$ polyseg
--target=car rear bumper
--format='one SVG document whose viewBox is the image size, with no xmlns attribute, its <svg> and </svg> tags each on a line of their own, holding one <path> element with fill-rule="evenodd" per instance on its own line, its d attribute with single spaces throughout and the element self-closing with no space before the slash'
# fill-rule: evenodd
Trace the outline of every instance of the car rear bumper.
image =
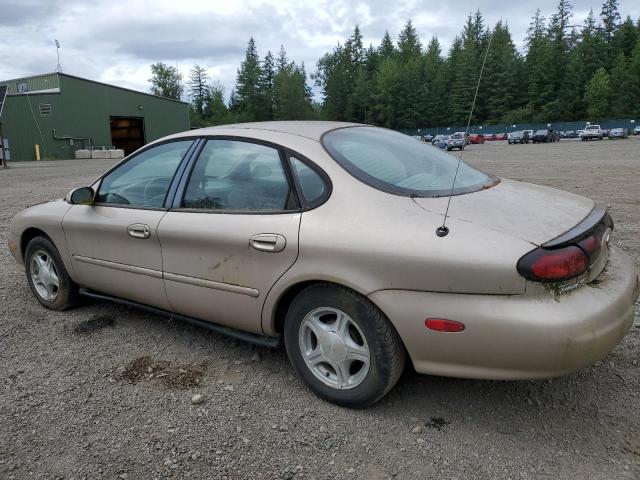
<svg viewBox="0 0 640 480">
<path fill-rule="evenodd" d="M 612 247 L 607 268 L 595 281 L 555 298 L 551 292 L 542 296 L 519 295 L 473 295 L 392 290 L 385 290 L 372 293 L 368 297 L 387 314 L 403 340 L 416 370 L 421 373 L 468 378 L 501 379 L 521 379 L 544 378 L 566 374 L 593 363 L 605 356 L 618 344 L 633 323 L 635 302 L 640 292 L 639 278 L 631 259 L 619 249 Z M 455 333 L 447 333 L 428 330 L 424 325 L 425 318 L 443 318 L 465 323 L 465 331 Z"/>
</svg>

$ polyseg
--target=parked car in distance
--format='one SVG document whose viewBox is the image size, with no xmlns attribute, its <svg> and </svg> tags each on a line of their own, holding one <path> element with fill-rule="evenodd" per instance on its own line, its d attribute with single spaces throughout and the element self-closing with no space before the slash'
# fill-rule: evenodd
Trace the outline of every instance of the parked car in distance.
<svg viewBox="0 0 640 480">
<path fill-rule="evenodd" d="M 623 138 L 627 138 L 628 134 L 627 135 L 627 130 L 623 128 L 615 128 L 610 130 L 609 137 L 607 138 L 612 139 Z"/>
<path fill-rule="evenodd" d="M 534 130 L 528 129 L 526 129 L 522 131 L 525 132 L 528 134 L 528 135 L 530 139 L 531 139 L 534 133 Z"/>
<path fill-rule="evenodd" d="M 448 151 L 455 149 L 463 150 L 465 146 L 465 142 L 464 133 L 456 133 L 443 137 L 437 144 L 438 148 Z"/>
<path fill-rule="evenodd" d="M 572 130 L 569 130 L 565 132 L 565 138 L 576 138 L 578 137 L 578 133 L 577 132 Z"/>
<path fill-rule="evenodd" d="M 304 121 L 237 124 L 193 130 L 162 138 L 133 153 L 90 184 L 72 190 L 65 198 L 32 206 L 14 215 L 8 231 L 8 249 L 25 272 L 25 282 L 43 308 L 62 311 L 75 305 L 79 295 L 144 308 L 159 316 L 190 322 L 233 337 L 273 348 L 283 345 L 296 373 L 317 396 L 345 407 L 365 407 L 383 398 L 398 381 L 408 360 L 418 373 L 485 379 L 533 379 L 563 375 L 599 361 L 619 343 L 632 324 L 639 283 L 633 260 L 610 241 L 614 225 L 606 207 L 572 193 L 491 176 L 454 157 L 403 134 L 378 127 L 339 122 Z M 82 353 L 85 362 L 101 362 L 100 352 L 87 348 Z M 446 196 L 453 201 L 445 232 L 442 228 Z M 123 342 L 120 346 L 135 355 L 137 346 Z M 23 295 L 12 282 L 10 294 Z M 43 363 L 42 370 L 61 366 Z M 43 328 L 36 320 L 27 328 Z"/>
<path fill-rule="evenodd" d="M 465 138 L 465 145 L 469 145 L 470 143 L 470 137 L 468 133 L 464 132 L 454 132 L 453 136 L 454 135 L 459 135 Z"/>
<path fill-rule="evenodd" d="M 500 134 L 495 134 L 495 140 L 507 140 L 507 133 L 498 133 Z"/>
<path fill-rule="evenodd" d="M 633 135 L 640 135 L 640 125 L 638 126 L 636 126 L 633 130 Z"/>
<path fill-rule="evenodd" d="M 581 138 L 584 141 L 592 140 L 594 139 L 599 140 L 603 140 L 603 132 L 599 125 L 595 124 L 590 124 L 592 125 L 587 125 L 583 131 Z"/>
<path fill-rule="evenodd" d="M 433 135 L 428 134 L 423 137 L 425 142 L 430 143 L 433 139 Z"/>
<path fill-rule="evenodd" d="M 532 138 L 532 142 L 535 144 L 536 143 L 546 143 L 550 141 L 549 134 L 549 130 L 545 129 L 540 129 L 536 131 L 535 132 Z"/>
<path fill-rule="evenodd" d="M 471 134 L 469 138 L 471 144 L 483 144 L 485 143 L 485 139 L 483 135 L 481 134 Z"/>
<path fill-rule="evenodd" d="M 555 142 L 559 141 L 560 137 L 559 133 L 554 131 L 551 129 L 540 129 L 535 132 L 532 138 L 532 143 L 548 143 Z"/>
<path fill-rule="evenodd" d="M 529 136 L 527 132 L 523 130 L 524 131 L 516 131 L 508 133 L 508 143 L 510 144 L 514 144 L 518 143 L 520 144 L 529 143 Z"/>
<path fill-rule="evenodd" d="M 439 134 L 435 136 L 434 136 L 431 141 L 432 145 L 437 146 L 437 145 L 445 136 L 446 135 Z"/>
</svg>

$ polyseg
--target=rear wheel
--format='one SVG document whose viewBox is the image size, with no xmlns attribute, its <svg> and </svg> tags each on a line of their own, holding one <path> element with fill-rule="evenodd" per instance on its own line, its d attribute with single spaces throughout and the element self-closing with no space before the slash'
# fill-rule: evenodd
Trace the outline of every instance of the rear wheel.
<svg viewBox="0 0 640 480">
<path fill-rule="evenodd" d="M 78 288 L 68 275 L 58 251 L 52 242 L 47 237 L 37 236 L 28 243 L 25 254 L 25 270 L 29 286 L 38 301 L 47 308 L 55 310 L 65 310 L 76 304 L 78 299 Z"/>
<path fill-rule="evenodd" d="M 298 374 L 314 393 L 330 402 L 349 407 L 366 407 L 381 399 L 397 382 L 404 368 L 406 355 L 401 339 L 385 315 L 374 305 L 364 297 L 348 289 L 330 284 L 316 284 L 305 289 L 294 299 L 286 315 L 284 335 L 288 356 Z"/>
</svg>

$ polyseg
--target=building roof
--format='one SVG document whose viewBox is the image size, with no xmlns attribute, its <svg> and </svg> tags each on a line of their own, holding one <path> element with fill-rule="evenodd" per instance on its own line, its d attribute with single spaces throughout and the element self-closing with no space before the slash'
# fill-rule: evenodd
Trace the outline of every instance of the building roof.
<svg viewBox="0 0 640 480">
<path fill-rule="evenodd" d="M 314 140 L 319 141 L 322 135 L 328 131 L 339 128 L 355 126 L 364 126 L 363 124 L 329 121 L 269 121 L 265 122 L 258 122 L 223 125 L 212 127 L 208 127 L 188 132 L 189 134 L 206 135 L 216 135 L 219 130 L 227 130 L 231 129 L 262 130 L 285 133 L 305 137 Z"/>
<path fill-rule="evenodd" d="M 27 81 L 36 81 L 40 79 L 52 78 L 62 77 L 66 77 L 91 83 L 98 85 L 105 86 L 142 95 L 144 95 L 179 103 L 188 104 L 188 102 L 160 96 L 154 95 L 153 94 L 106 83 L 97 81 L 60 72 L 54 72 L 24 77 L 4 80 L 0 80 L 0 85 L 8 84 L 10 87 L 8 94 L 20 94 L 19 92 L 15 92 L 15 84 Z M 39 89 L 36 91 L 29 91 L 28 94 L 37 93 L 50 93 Z M 55 87 L 59 88 L 59 81 Z"/>
</svg>

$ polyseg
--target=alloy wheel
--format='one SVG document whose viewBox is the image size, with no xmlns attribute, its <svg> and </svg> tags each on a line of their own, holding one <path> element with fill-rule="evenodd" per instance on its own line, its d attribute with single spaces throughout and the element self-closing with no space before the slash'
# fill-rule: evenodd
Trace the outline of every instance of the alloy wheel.
<svg viewBox="0 0 640 480">
<path fill-rule="evenodd" d="M 56 267 L 50 254 L 44 250 L 39 249 L 35 251 L 31 257 L 30 266 L 31 279 L 34 287 L 39 296 L 43 299 L 50 302 L 55 300 L 58 294 L 60 287 L 58 273 Z"/>
<path fill-rule="evenodd" d="M 299 334 L 299 345 L 304 362 L 317 379 L 334 389 L 349 389 L 360 385 L 366 377 L 369 370 L 371 358 L 369 347 L 361 330 L 349 315 L 338 309 L 327 307 L 321 307 L 313 310 L 307 314 L 300 325 Z"/>
</svg>

